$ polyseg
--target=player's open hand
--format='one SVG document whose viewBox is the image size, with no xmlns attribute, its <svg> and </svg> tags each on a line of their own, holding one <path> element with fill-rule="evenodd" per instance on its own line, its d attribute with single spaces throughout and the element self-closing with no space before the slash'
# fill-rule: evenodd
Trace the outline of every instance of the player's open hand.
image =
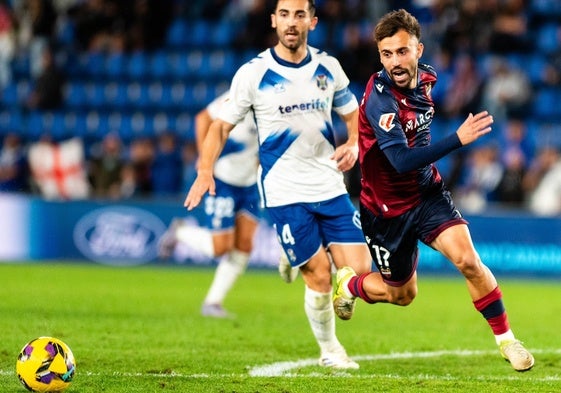
<svg viewBox="0 0 561 393">
<path fill-rule="evenodd" d="M 457 133 L 458 137 L 463 145 L 469 144 L 491 131 L 491 125 L 493 122 L 493 118 L 487 111 L 483 111 L 474 115 L 470 113 L 469 115 L 462 125 L 458 128 Z"/>
<path fill-rule="evenodd" d="M 184 202 L 184 206 L 189 210 L 191 210 L 197 206 L 198 206 L 201 201 L 204 194 L 208 191 L 210 195 L 215 195 L 215 184 L 214 179 L 211 173 L 203 172 L 199 172 L 197 176 L 188 193 Z"/>
<path fill-rule="evenodd" d="M 337 162 L 337 168 L 342 171 L 347 171 L 351 169 L 354 165 L 358 157 L 358 145 L 354 144 L 345 143 L 337 147 L 333 154 L 330 158 Z"/>
</svg>

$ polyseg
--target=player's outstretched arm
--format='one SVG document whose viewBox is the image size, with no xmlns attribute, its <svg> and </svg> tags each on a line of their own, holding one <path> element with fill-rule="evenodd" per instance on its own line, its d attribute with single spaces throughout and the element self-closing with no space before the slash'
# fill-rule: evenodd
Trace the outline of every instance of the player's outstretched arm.
<svg viewBox="0 0 561 393">
<path fill-rule="evenodd" d="M 483 136 L 491 131 L 491 125 L 493 122 L 493 118 L 487 111 L 483 111 L 474 115 L 470 113 L 464 123 L 460 126 L 456 132 L 459 139 L 462 145 L 466 145 L 471 143 Z"/>
<path fill-rule="evenodd" d="M 184 207 L 190 210 L 198 206 L 201 201 L 204 194 L 208 191 L 210 195 L 215 195 L 215 184 L 213 176 L 213 171 L 214 165 L 224 147 L 230 131 L 233 129 L 234 125 L 225 122 L 217 118 L 210 126 L 207 134 L 205 138 L 200 152 L 197 169 L 197 176 L 188 193 L 184 202 Z"/>
<path fill-rule="evenodd" d="M 341 116 L 347 127 L 348 137 L 347 141 L 343 144 L 337 147 L 331 158 L 337 162 L 338 169 L 342 171 L 347 171 L 352 169 L 358 157 L 358 109 L 348 114 Z"/>
</svg>

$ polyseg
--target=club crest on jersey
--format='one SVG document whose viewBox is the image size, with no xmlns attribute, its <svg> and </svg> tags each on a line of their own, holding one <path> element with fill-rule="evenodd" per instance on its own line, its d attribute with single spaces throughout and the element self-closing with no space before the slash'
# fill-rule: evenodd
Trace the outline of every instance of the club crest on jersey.
<svg viewBox="0 0 561 393">
<path fill-rule="evenodd" d="M 388 133 L 394 126 L 393 121 L 395 117 L 395 113 L 386 113 L 381 115 L 378 125 L 384 130 Z"/>
<path fill-rule="evenodd" d="M 318 88 L 322 90 L 326 90 L 328 86 L 328 80 L 327 75 L 323 74 L 316 76 L 316 83 Z"/>
</svg>

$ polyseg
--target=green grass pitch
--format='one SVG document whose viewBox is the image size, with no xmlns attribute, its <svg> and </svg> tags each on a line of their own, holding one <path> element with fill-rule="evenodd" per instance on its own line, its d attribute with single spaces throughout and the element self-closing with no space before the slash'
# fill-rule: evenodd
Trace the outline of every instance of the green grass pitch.
<svg viewBox="0 0 561 393">
<path fill-rule="evenodd" d="M 554 280 L 529 280 L 499 277 L 512 328 L 536 357 L 536 366 L 529 372 L 517 373 L 500 357 L 489 328 L 473 307 L 462 279 L 458 276 L 446 277 L 419 276 L 419 295 L 412 305 L 404 307 L 358 303 L 355 315 L 350 321 L 337 321 L 338 336 L 351 356 L 360 363 L 360 370 L 334 371 L 317 366 L 318 351 L 303 311 L 303 283 L 300 277 L 294 284 L 284 284 L 275 271 L 250 268 L 235 285 L 225 305 L 237 317 L 228 321 L 200 317 L 200 304 L 212 279 L 214 269 L 169 265 L 119 268 L 77 263 L 38 263 L 18 264 L 0 263 L 0 392 L 25 392 L 15 374 L 16 357 L 22 346 L 31 339 L 43 335 L 57 336 L 71 347 L 77 361 L 77 373 L 68 393 L 113 392 L 429 392 L 561 392 L 561 284 Z"/>
</svg>

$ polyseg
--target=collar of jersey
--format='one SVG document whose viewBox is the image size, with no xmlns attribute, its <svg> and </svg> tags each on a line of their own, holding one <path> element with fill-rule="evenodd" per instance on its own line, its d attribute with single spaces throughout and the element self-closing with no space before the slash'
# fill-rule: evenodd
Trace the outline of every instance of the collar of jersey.
<svg viewBox="0 0 561 393">
<path fill-rule="evenodd" d="M 284 60 L 277 55 L 274 49 L 275 48 L 270 48 L 270 52 L 274 60 L 278 63 L 283 66 L 295 68 L 298 68 L 303 66 L 311 62 L 312 58 L 310 51 L 307 48 L 307 54 L 305 58 L 299 63 L 295 63 Z"/>
</svg>

